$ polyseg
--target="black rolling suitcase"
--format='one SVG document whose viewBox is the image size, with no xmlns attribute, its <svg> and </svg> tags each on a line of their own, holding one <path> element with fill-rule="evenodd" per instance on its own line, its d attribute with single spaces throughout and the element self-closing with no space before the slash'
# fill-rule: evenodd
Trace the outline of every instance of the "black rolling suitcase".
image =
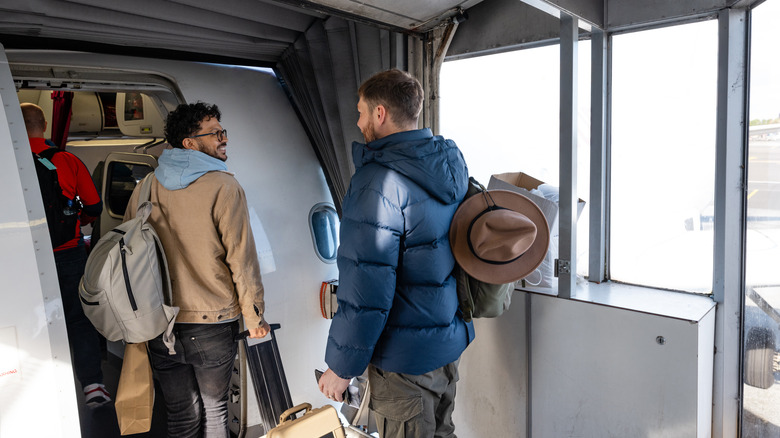
<svg viewBox="0 0 780 438">
<path fill-rule="evenodd" d="M 280 328 L 280 324 L 270 324 L 270 339 L 250 346 L 247 339 L 248 331 L 240 333 L 237 338 L 242 340 L 244 344 L 249 371 L 255 389 L 264 431 L 266 433 L 277 426 L 281 414 L 293 407 L 292 400 L 283 367 L 274 331 Z"/>
</svg>

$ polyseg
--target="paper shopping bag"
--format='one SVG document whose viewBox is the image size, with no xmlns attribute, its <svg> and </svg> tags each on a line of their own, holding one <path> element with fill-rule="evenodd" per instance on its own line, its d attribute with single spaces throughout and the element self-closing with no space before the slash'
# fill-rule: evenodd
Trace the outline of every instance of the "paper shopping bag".
<svg viewBox="0 0 780 438">
<path fill-rule="evenodd" d="M 149 361 L 146 343 L 137 343 L 133 344 L 127 343 L 125 349 L 124 358 L 117 390 L 115 405 L 118 423 L 121 435 L 126 435 L 149 432 L 151 425 L 154 397 L 154 389 L 151 365 Z"/>
</svg>

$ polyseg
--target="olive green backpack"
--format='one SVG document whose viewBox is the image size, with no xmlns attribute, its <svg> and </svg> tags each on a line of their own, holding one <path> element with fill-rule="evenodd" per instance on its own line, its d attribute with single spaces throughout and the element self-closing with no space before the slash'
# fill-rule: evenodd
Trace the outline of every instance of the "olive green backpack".
<svg viewBox="0 0 780 438">
<path fill-rule="evenodd" d="M 515 288 L 515 282 L 503 284 L 493 284 L 475 279 L 464 270 L 456 263 L 454 273 L 457 283 L 457 292 L 460 307 L 464 321 L 469 322 L 474 318 L 492 318 L 500 316 L 503 312 L 509 308 L 511 301 L 511 295 Z M 467 194 L 463 201 L 474 195 L 481 193 L 487 189 L 475 179 L 470 176 Z"/>
</svg>

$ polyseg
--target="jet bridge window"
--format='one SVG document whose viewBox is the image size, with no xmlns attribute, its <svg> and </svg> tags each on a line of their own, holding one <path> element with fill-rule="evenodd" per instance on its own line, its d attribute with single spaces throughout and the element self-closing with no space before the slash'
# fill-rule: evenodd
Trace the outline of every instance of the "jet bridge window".
<svg viewBox="0 0 780 438">
<path fill-rule="evenodd" d="M 613 280 L 659 288 L 704 293 L 712 292 L 714 188 L 716 147 L 717 65 L 718 21 L 711 20 L 612 36 L 612 84 L 610 275 Z"/>
<path fill-rule="evenodd" d="M 333 205 L 328 203 L 319 203 L 312 208 L 309 215 L 309 223 L 315 251 L 317 255 L 323 262 L 330 263 L 334 263 L 336 259 L 338 244 L 339 222 L 337 213 Z"/>
<path fill-rule="evenodd" d="M 545 46 L 445 62 L 442 67 L 440 108 L 441 116 L 441 133 L 447 138 L 453 139 L 463 153 L 470 174 L 487 187 L 493 174 L 522 172 L 549 185 L 550 190 L 539 194 L 555 203 L 559 184 L 559 126 L 560 50 L 558 45 Z M 578 45 L 578 142 L 577 197 L 586 202 L 577 222 L 577 275 L 588 275 L 589 201 L 590 85 L 590 44 L 583 42 Z M 554 288 L 557 280 L 552 275 L 552 262 L 558 254 L 558 227 L 553 225 L 550 249 L 543 269 L 546 273 L 541 281 L 533 277 L 527 283 L 537 283 L 540 288 Z M 485 72 L 489 72 L 490 80 L 485 80 Z"/>
<path fill-rule="evenodd" d="M 780 2 L 763 2 L 751 12 L 750 78 L 747 183 L 745 195 L 747 199 L 745 273 L 745 295 L 742 320 L 743 324 L 744 378 L 742 412 L 742 437 L 767 438 L 778 436 L 780 421 L 780 388 L 777 357 L 780 349 L 780 273 L 776 266 L 780 257 L 780 98 L 780 62 L 777 55 L 777 43 L 780 39 Z"/>
</svg>

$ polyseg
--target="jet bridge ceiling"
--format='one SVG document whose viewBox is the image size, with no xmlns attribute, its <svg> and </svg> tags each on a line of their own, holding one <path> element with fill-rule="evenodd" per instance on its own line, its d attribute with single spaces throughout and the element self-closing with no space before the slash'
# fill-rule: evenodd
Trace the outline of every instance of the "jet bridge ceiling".
<svg viewBox="0 0 780 438">
<path fill-rule="evenodd" d="M 438 68 L 444 55 L 450 59 L 556 42 L 560 31 L 558 18 L 563 13 L 576 17 L 584 36 L 594 28 L 623 30 L 683 19 L 702 19 L 725 7 L 745 6 L 762 0 L 351 0 L 13 0 L 0 0 L 0 43 L 6 49 L 54 49 L 270 67 L 280 75 L 323 166 L 337 209 L 354 170 L 350 144 L 362 137 L 356 126 L 355 98 L 359 84 L 378 71 L 396 66 L 413 72 L 433 98 L 426 100 L 421 123 L 438 132 Z M 57 79 L 74 71 L 67 64 L 39 66 Z M 18 61 L 14 67 L 17 77 L 23 67 Z"/>
<path fill-rule="evenodd" d="M 79 48 L 79 41 L 85 49 L 96 50 L 102 45 L 117 46 L 117 51 L 142 55 L 144 51 L 170 51 L 202 58 L 232 58 L 246 63 L 273 66 L 278 62 L 284 51 L 317 21 L 336 16 L 352 21 L 404 33 L 420 35 L 482 0 L 441 0 L 421 2 L 417 0 L 369 1 L 337 0 L 298 1 L 294 0 L 176 0 L 134 0 L 130 2 L 95 0 L 3 0 L 0 4 L 0 42 L 12 47 L 46 46 L 52 48 Z"/>
<path fill-rule="evenodd" d="M 455 37 L 456 55 L 549 40 L 557 35 L 557 16 L 561 10 L 580 18 L 581 22 L 601 28 L 617 29 L 686 16 L 699 16 L 752 0 L 428 0 L 167 0 L 135 0 L 128 2 L 96 0 L 3 0 L 0 4 L 0 41 L 8 47 L 41 47 L 121 52 L 135 55 L 188 57 L 194 59 L 274 66 L 289 47 L 316 22 L 334 16 L 380 28 L 420 36 L 465 11 L 470 18 L 462 23 L 460 31 L 468 37 Z"/>
</svg>

